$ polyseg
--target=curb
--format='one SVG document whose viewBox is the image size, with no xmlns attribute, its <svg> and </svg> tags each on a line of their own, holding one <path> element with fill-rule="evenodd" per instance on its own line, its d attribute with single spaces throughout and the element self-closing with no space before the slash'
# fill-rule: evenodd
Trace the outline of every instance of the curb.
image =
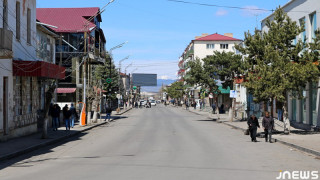
<svg viewBox="0 0 320 180">
<path fill-rule="evenodd" d="M 71 134 L 65 135 L 55 139 L 53 139 L 49 141 L 35 145 L 29 147 L 9 154 L 3 155 L 5 156 L 0 156 L 0 161 L 8 160 L 22 155 L 37 150 L 46 146 L 54 144 L 60 142 L 64 141 L 69 138 L 76 136 L 81 133 L 87 131 L 105 124 L 107 124 L 110 122 L 102 122 L 97 124 L 86 128 L 82 130 L 77 131 Z M 119 119 L 121 117 L 115 117 L 113 120 Z"/>
<path fill-rule="evenodd" d="M 134 109 L 132 107 L 122 112 L 115 114 L 116 115 L 121 115 L 131 110 L 132 109 Z"/>
</svg>

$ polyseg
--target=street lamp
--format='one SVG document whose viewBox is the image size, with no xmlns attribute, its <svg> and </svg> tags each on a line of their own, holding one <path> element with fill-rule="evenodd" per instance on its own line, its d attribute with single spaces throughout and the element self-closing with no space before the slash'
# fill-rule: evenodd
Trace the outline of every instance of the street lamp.
<svg viewBox="0 0 320 180">
<path fill-rule="evenodd" d="M 118 109 L 120 112 L 120 103 L 121 91 L 119 90 L 121 90 L 120 86 L 121 76 L 120 72 L 121 74 L 121 63 L 125 60 L 129 59 L 130 56 L 128 56 L 124 58 L 119 61 L 119 77 L 118 88 L 119 86 L 118 92 L 119 96 L 118 94 Z"/>
</svg>

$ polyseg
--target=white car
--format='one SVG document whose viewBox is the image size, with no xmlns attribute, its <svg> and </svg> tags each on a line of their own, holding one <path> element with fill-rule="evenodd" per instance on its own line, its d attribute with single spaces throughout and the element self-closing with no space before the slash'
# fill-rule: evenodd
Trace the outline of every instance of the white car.
<svg viewBox="0 0 320 180">
<path fill-rule="evenodd" d="M 146 101 L 142 100 L 140 100 L 140 104 L 138 105 L 142 104 L 140 105 L 144 106 L 146 105 Z"/>
<path fill-rule="evenodd" d="M 151 100 L 150 102 L 152 106 L 156 106 L 156 101 L 155 100 Z"/>
</svg>

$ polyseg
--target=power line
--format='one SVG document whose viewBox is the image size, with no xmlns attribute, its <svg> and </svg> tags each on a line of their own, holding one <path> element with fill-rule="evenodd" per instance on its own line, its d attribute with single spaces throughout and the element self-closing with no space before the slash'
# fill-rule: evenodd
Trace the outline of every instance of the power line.
<svg viewBox="0 0 320 180">
<path fill-rule="evenodd" d="M 198 3 L 194 2 L 178 0 L 166 0 L 169 1 L 178 3 L 189 4 L 197 5 L 201 6 L 216 7 L 217 7 L 233 9 L 248 10 L 264 11 L 267 12 L 274 12 L 274 10 L 272 9 L 253 8 L 244 7 L 234 6 L 219 5 L 215 4 Z M 309 11 L 294 11 L 291 10 L 287 12 L 291 12 L 310 13 Z"/>
</svg>

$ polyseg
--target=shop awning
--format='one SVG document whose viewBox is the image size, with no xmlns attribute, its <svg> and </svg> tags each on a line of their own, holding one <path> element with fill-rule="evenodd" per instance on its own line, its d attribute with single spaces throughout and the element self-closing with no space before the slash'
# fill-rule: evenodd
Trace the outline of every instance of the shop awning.
<svg viewBox="0 0 320 180">
<path fill-rule="evenodd" d="M 64 67 L 47 62 L 41 61 L 26 61 L 18 60 L 14 60 L 12 61 L 13 67 L 13 75 L 16 76 L 21 76 L 36 77 L 40 77 L 56 79 L 64 79 L 65 77 L 65 67 Z"/>
<path fill-rule="evenodd" d="M 60 94 L 64 93 L 68 94 L 69 93 L 74 93 L 76 90 L 76 88 L 56 88 L 56 93 Z"/>
</svg>

